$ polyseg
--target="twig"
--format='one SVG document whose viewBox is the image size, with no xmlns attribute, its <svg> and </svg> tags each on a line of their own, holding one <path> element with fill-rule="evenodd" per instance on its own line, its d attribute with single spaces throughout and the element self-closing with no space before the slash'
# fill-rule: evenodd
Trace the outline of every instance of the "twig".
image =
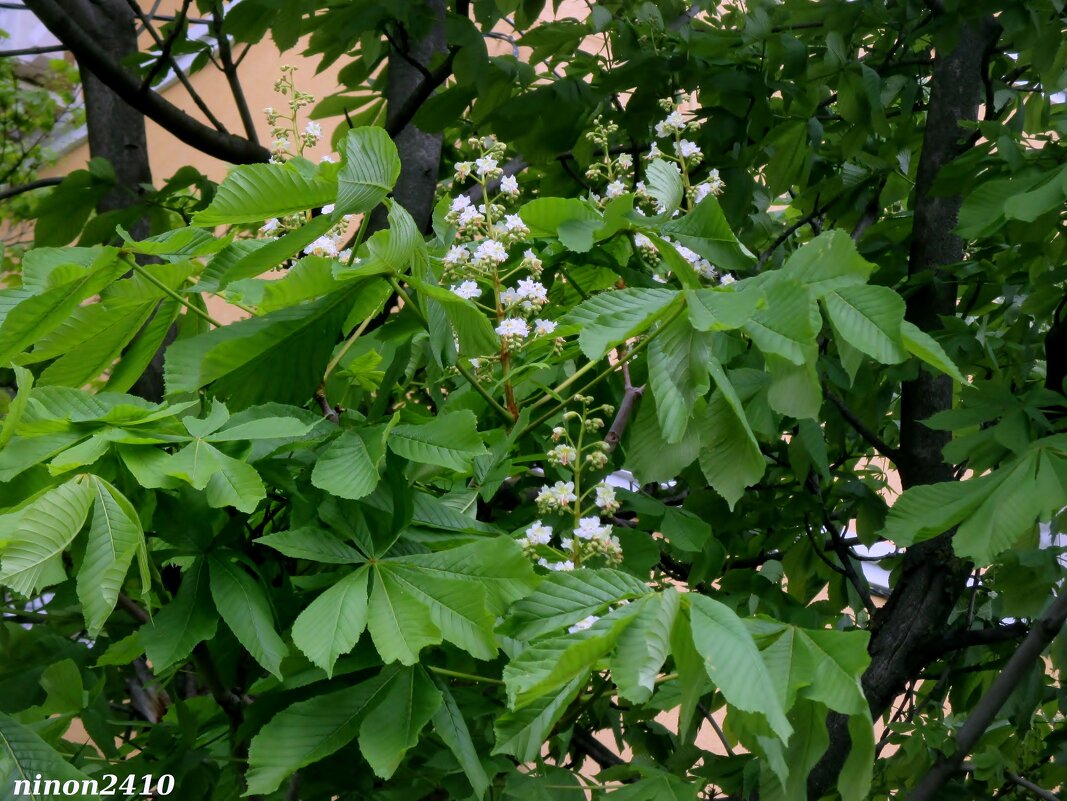
<svg viewBox="0 0 1067 801">
<path fill-rule="evenodd" d="M 1063 627 L 1067 616 L 1067 592 L 1062 592 L 1040 618 L 973 709 L 969 717 L 957 733 L 954 754 L 950 757 L 942 757 L 921 779 L 911 794 L 907 796 L 907 801 L 934 801 L 949 778 L 960 769 L 964 759 L 990 725 L 999 711 L 1047 646 Z"/>
<path fill-rule="evenodd" d="M 624 760 L 605 746 L 590 733 L 576 727 L 572 738 L 572 742 L 578 750 L 592 759 L 603 769 L 626 764 Z"/>
<path fill-rule="evenodd" d="M 823 505 L 823 525 L 830 534 L 834 549 L 846 572 L 846 576 L 857 592 L 868 614 L 873 616 L 877 610 L 872 598 L 869 584 L 861 571 L 857 571 L 852 561 L 850 551 L 844 543 L 841 533 L 830 518 L 829 513 Z M 820 488 L 819 495 L 821 501 L 822 496 Z"/>
<path fill-rule="evenodd" d="M 220 61 L 240 116 L 247 138 L 252 142 L 258 144 L 258 137 L 253 119 L 240 82 L 233 59 L 228 35 L 222 30 L 223 15 L 221 3 L 216 2 L 213 9 L 212 16 L 213 28 L 218 45 Z"/>
<path fill-rule="evenodd" d="M 723 745 L 726 751 L 729 756 L 736 756 L 733 748 L 721 727 L 712 715 L 709 709 L 702 703 L 697 704 L 698 709 L 710 725 Z"/>
<path fill-rule="evenodd" d="M 315 393 L 315 398 L 319 405 L 324 417 L 334 424 L 339 426 L 339 413 L 330 405 L 328 400 L 325 395 L 324 385 L 320 384 Z"/>
<path fill-rule="evenodd" d="M 294 773 L 290 780 L 284 797 L 284 801 L 299 801 L 300 793 L 300 773 Z"/>
<path fill-rule="evenodd" d="M 883 456 L 893 461 L 897 461 L 900 456 L 899 450 L 890 446 L 874 432 L 845 404 L 843 400 L 831 391 L 824 382 L 823 386 L 824 394 L 838 410 L 844 418 L 862 438 Z"/>
<path fill-rule="evenodd" d="M 67 48 L 61 45 L 55 46 L 43 46 L 26 48 L 9 50 L 0 50 L 0 58 L 7 57 L 16 57 L 32 55 L 40 55 L 52 53 L 66 52 Z"/>
<path fill-rule="evenodd" d="M 42 188 L 58 185 L 64 180 L 63 177 L 49 177 L 35 180 L 27 183 L 4 189 L 0 189 L 0 201 L 31 191 Z"/>
<path fill-rule="evenodd" d="M 989 628 L 959 631 L 944 638 L 939 644 L 939 649 L 941 653 L 982 645 L 987 645 L 1019 639 L 1027 635 L 1031 628 L 1029 624 L 1020 622 L 1000 625 Z"/>
<path fill-rule="evenodd" d="M 778 248 L 781 245 L 798 230 L 805 225 L 809 224 L 825 211 L 825 207 L 816 206 L 811 212 L 803 216 L 784 230 L 760 255 L 757 262 L 757 267 L 762 267 Z"/>
<path fill-rule="evenodd" d="M 125 594 L 120 592 L 117 599 L 117 604 L 132 617 L 142 624 L 149 622 L 150 618 L 147 612 L 142 608 L 135 601 Z"/>
<path fill-rule="evenodd" d="M 392 137 L 397 136 L 411 121 L 423 104 L 433 93 L 452 73 L 452 66 L 458 50 L 453 47 L 441 64 L 430 72 L 415 88 L 408 97 L 395 116 L 385 127 L 387 133 Z"/>
<path fill-rule="evenodd" d="M 616 448 L 629 421 L 638 399 L 642 397 L 645 390 L 645 384 L 635 388 L 631 382 L 628 363 L 623 365 L 624 393 L 613 422 L 604 438 L 607 452 L 611 452 Z"/>
<path fill-rule="evenodd" d="M 141 19 L 145 28 L 160 49 L 160 55 L 142 81 L 141 87 L 142 91 L 149 88 L 165 63 L 170 63 L 172 68 L 176 67 L 171 58 L 172 47 L 183 31 L 186 16 L 191 0 L 183 0 L 180 10 L 174 21 L 174 26 L 170 34 L 165 41 L 161 41 L 160 37 L 151 24 L 151 20 L 145 15 L 138 13 L 140 9 L 135 0 L 130 0 L 129 4 L 134 11 Z"/>
<path fill-rule="evenodd" d="M 222 133 L 228 133 L 225 127 L 195 89 L 171 53 L 174 36 L 165 43 L 151 24 L 148 18 L 141 9 L 136 0 L 127 0 L 128 4 L 153 39 L 155 43 L 161 50 L 160 56 L 153 71 L 141 83 L 137 92 L 142 95 L 149 93 L 151 80 L 154 76 L 154 72 L 162 63 L 167 63 L 192 100 L 216 130 Z M 175 36 L 182 29 L 180 24 L 175 27 Z M 188 4 L 183 7 L 183 14 Z"/>
</svg>

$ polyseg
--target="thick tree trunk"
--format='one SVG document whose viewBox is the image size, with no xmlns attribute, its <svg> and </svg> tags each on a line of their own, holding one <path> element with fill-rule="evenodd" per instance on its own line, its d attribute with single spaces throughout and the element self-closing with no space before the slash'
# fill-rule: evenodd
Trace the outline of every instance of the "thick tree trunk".
<svg viewBox="0 0 1067 801">
<path fill-rule="evenodd" d="M 957 290 L 950 273 L 944 268 L 963 259 L 965 242 L 954 234 L 962 201 L 961 195 L 935 196 L 930 191 L 940 170 L 959 155 L 967 133 L 959 123 L 976 120 L 983 81 L 983 62 L 999 31 L 991 22 L 961 25 L 954 49 L 938 54 L 934 66 L 930 100 L 916 182 L 909 276 L 919 288 L 908 300 L 907 318 L 925 331 L 940 329 L 940 317 L 955 314 Z M 970 566 L 953 555 L 951 544 L 952 531 L 908 549 L 902 571 L 890 598 L 871 623 L 870 665 L 861 682 L 874 718 L 883 714 L 922 668 L 931 661 L 947 620 L 964 589 Z M 953 480 L 953 471 L 941 455 L 950 435 L 921 425 L 936 412 L 951 408 L 952 387 L 950 378 L 922 370 L 915 380 L 903 384 L 901 402 L 901 432 L 899 468 L 904 487 Z M 845 717 L 833 713 L 828 720 L 830 747 L 809 778 L 809 798 L 820 799 L 833 785 L 850 749 Z"/>
<path fill-rule="evenodd" d="M 394 198 L 410 213 L 421 231 L 429 232 L 442 148 L 442 135 L 438 133 L 425 133 L 410 122 L 393 137 L 401 160 L 401 172 L 393 193 Z M 435 20 L 430 32 L 422 39 L 397 42 L 399 46 L 407 48 L 405 55 L 399 52 L 392 45 L 389 56 L 386 95 L 387 105 L 386 124 L 390 128 L 404 109 L 406 102 L 426 79 L 425 75 L 412 61 L 429 69 L 434 56 L 446 52 L 447 42 L 444 24 L 445 6 L 444 0 L 427 0 L 427 5 Z M 385 211 L 381 207 L 372 218 L 371 231 L 385 226 Z"/>
</svg>

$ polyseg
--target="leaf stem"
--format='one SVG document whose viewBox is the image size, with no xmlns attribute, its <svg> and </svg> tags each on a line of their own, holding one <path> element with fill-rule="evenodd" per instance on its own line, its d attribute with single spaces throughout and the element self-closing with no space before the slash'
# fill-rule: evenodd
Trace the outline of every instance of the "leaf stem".
<svg viewBox="0 0 1067 801">
<path fill-rule="evenodd" d="M 456 366 L 458 371 L 483 398 L 489 403 L 492 408 L 510 422 L 514 423 L 516 419 L 514 415 L 494 398 L 478 381 L 476 376 L 461 362 L 457 361 Z"/>
<path fill-rule="evenodd" d="M 170 297 L 178 302 L 190 311 L 205 319 L 210 324 L 217 328 L 222 327 L 222 324 L 217 321 L 206 312 L 191 303 L 147 271 L 132 258 L 126 258 L 123 260 L 132 267 L 132 269 Z"/>
<path fill-rule="evenodd" d="M 474 674 L 466 673 L 452 670 L 432 665 L 424 665 L 424 667 L 430 671 L 440 675 L 503 686 L 506 683 L 502 680 Z"/>
<path fill-rule="evenodd" d="M 335 368 L 363 333 L 374 318 L 374 315 L 366 317 L 345 342 L 340 350 L 330 361 L 326 367 L 322 381 L 323 386 Z"/>
</svg>

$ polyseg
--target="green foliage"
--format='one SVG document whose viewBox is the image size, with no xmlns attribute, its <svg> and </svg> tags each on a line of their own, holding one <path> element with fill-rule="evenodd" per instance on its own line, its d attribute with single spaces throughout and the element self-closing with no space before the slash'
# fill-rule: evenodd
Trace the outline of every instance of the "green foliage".
<svg viewBox="0 0 1067 801">
<path fill-rule="evenodd" d="M 1063 36 L 1053 3 L 997 7 L 1000 42 L 986 54 L 990 106 L 961 155 L 930 176 L 919 174 L 933 59 L 951 51 L 968 10 L 936 10 L 929 4 L 726 4 L 712 12 L 678 3 L 600 2 L 575 18 L 541 20 L 547 4 L 474 1 L 470 18 L 449 10 L 442 29 L 449 48 L 422 66 L 450 74 L 417 112 L 415 125 L 444 141 L 431 235 L 404 204 L 399 150 L 380 123 L 396 47 L 428 35 L 435 18 L 419 3 L 282 4 L 245 0 L 225 13 L 225 31 L 237 41 L 305 47 L 323 69 L 339 61 L 342 91 L 320 102 L 312 117 L 335 120 L 339 163 L 315 163 L 276 145 L 272 163 L 236 166 L 216 189 L 186 169 L 129 212 L 151 219 L 148 237 L 92 209 L 115 180 L 105 163 L 71 175 L 38 207 L 37 242 L 0 296 L 0 360 L 8 386 L 0 435 L 0 783 L 30 771 L 74 777 L 116 769 L 176 775 L 176 797 L 542 799 L 805 799 L 824 754 L 840 756 L 823 798 L 888 799 L 952 750 L 954 737 L 1014 648 L 1005 618 L 1035 618 L 1064 577 L 1060 547 L 1047 547 L 1067 503 L 1062 377 L 1063 216 Z M 1015 774 L 1061 784 L 1064 648 L 1060 634 L 1043 665 L 1018 685 L 944 797 L 989 799 Z M 886 649 L 879 626 L 918 596 L 944 598 L 944 617 L 885 689 Z M 954 233 L 966 239 L 965 260 L 926 269 L 914 224 L 921 194 L 964 198 Z M 861 547 L 881 544 L 893 600 L 874 625 Z M 133 395 L 157 353 L 162 350 L 163 397 Z M 516 28 L 517 55 L 490 55 L 482 33 Z M 76 716 L 105 761 L 61 738 Z M 907 692 L 908 714 L 871 713 L 871 700 Z M 922 560 L 934 560 L 943 577 L 916 589 Z M 239 303 L 242 319 L 219 325 L 216 309 Z M 212 54 L 200 41 L 178 45 L 205 63 Z M 914 404 L 916 380 L 933 389 Z"/>
</svg>

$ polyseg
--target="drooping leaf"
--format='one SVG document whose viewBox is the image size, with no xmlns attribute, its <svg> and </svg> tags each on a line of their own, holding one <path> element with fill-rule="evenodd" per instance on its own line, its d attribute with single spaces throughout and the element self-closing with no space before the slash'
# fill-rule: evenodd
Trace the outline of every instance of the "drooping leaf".
<svg viewBox="0 0 1067 801">
<path fill-rule="evenodd" d="M 966 379 L 938 342 L 930 335 L 922 331 L 909 321 L 905 320 L 901 322 L 901 342 L 907 351 L 927 364 L 948 375 L 961 384 L 967 384 Z"/>
<path fill-rule="evenodd" d="M 349 130 L 339 148 L 343 156 L 343 162 L 337 177 L 336 214 L 355 214 L 368 212 L 374 209 L 392 189 L 400 175 L 401 166 L 396 146 L 382 127 L 366 126 Z"/>
<path fill-rule="evenodd" d="M 408 750 L 417 744 L 420 732 L 442 705 L 442 695 L 420 667 L 399 668 L 392 674 L 384 688 L 381 702 L 371 709 L 361 723 L 359 733 L 360 750 L 376 775 L 384 780 L 393 775 Z"/>
<path fill-rule="evenodd" d="M 680 595 L 672 587 L 663 591 L 651 594 L 634 602 L 638 609 L 631 622 L 620 636 L 611 663 L 612 677 L 621 696 L 634 703 L 644 703 L 652 696 L 657 677 L 670 651 L 670 635 L 678 612 Z"/>
<path fill-rule="evenodd" d="M 547 695 L 516 711 L 507 711 L 498 716 L 494 724 L 495 744 L 493 754 L 503 753 L 512 755 L 521 761 L 528 762 L 537 758 L 549 733 L 585 684 L 589 673 L 583 673 L 574 677 L 556 693 Z"/>
<path fill-rule="evenodd" d="M 30 596 L 42 588 L 61 582 L 66 578 L 62 560 L 62 554 L 82 528 L 93 500 L 93 493 L 84 477 L 78 476 L 43 494 L 20 513 L 13 531 L 4 534 L 6 542 L 0 554 L 0 582 L 23 595 Z"/>
<path fill-rule="evenodd" d="M 482 799 L 491 782 L 481 762 L 478 750 L 473 741 L 462 711 L 447 684 L 434 676 L 435 684 L 441 695 L 442 703 L 431 719 L 435 731 L 450 750 L 463 769 L 477 798 Z"/>
<path fill-rule="evenodd" d="M 711 486 L 733 507 L 746 488 L 760 480 L 766 468 L 766 464 L 737 394 L 721 366 L 714 362 L 708 365 L 717 385 L 699 425 L 701 447 L 699 458 L 702 471 Z"/>
<path fill-rule="evenodd" d="M 695 330 L 684 317 L 678 317 L 667 325 L 651 343 L 648 349 L 649 384 L 655 397 L 661 432 L 669 445 L 681 442 L 689 426 L 696 399 L 707 394 L 710 387 L 710 378 L 707 366 L 711 351 L 710 335 Z"/>
<path fill-rule="evenodd" d="M 827 292 L 822 299 L 831 322 L 839 336 L 855 348 L 884 364 L 894 364 L 908 358 L 901 339 L 901 328 L 905 307 L 903 299 L 890 288 L 873 285 L 856 285 L 843 287 Z"/>
<path fill-rule="evenodd" d="M 750 321 L 745 324 L 744 329 L 761 351 L 778 355 L 796 365 L 804 364 L 808 357 L 810 347 L 814 344 L 819 327 L 817 307 L 807 288 L 793 279 L 775 276 L 775 280 L 767 282 L 765 287 L 767 304 L 765 308 L 756 313 Z"/>
<path fill-rule="evenodd" d="M 197 644 L 214 637 L 217 628 L 218 618 L 209 586 L 208 567 L 204 559 L 198 559 L 183 575 L 181 585 L 173 600 L 157 612 L 150 621 L 144 624 L 138 633 L 145 652 L 156 670 L 162 671 L 187 658 Z"/>
<path fill-rule="evenodd" d="M 32 791 L 35 781 L 43 777 L 59 782 L 61 786 L 70 781 L 78 784 L 77 797 L 87 799 L 100 799 L 98 794 L 79 792 L 83 786 L 90 787 L 88 776 L 74 767 L 34 731 L 7 714 L 0 713 L 0 785 L 3 789 L 0 797 L 11 800 L 30 798 L 36 801 L 44 795 Z"/>
<path fill-rule="evenodd" d="M 244 570 L 231 562 L 214 556 L 209 559 L 211 594 L 220 615 L 237 638 L 259 664 L 269 672 L 281 679 L 280 666 L 281 660 L 287 655 L 288 649 L 275 630 L 272 614 L 268 598 L 261 585 Z"/>
<path fill-rule="evenodd" d="M 755 257 L 736 237 L 729 225 L 716 197 L 710 193 L 697 204 L 693 210 L 683 216 L 668 221 L 661 226 L 661 232 L 707 259 L 716 267 L 728 270 L 745 270 L 755 262 Z"/>
<path fill-rule="evenodd" d="M 316 461 L 311 477 L 312 484 L 335 496 L 355 500 L 362 498 L 374 491 L 380 479 L 376 465 L 372 460 L 362 438 L 355 431 L 345 431 L 336 439 L 330 445 Z"/>
<path fill-rule="evenodd" d="M 127 499 L 112 485 L 97 475 L 90 478 L 94 499 L 94 509 L 82 566 L 77 578 L 77 591 L 83 607 L 88 632 L 91 637 L 97 636 L 115 606 L 129 566 L 136 554 L 146 548 L 143 530 L 136 511 Z"/>
</svg>

